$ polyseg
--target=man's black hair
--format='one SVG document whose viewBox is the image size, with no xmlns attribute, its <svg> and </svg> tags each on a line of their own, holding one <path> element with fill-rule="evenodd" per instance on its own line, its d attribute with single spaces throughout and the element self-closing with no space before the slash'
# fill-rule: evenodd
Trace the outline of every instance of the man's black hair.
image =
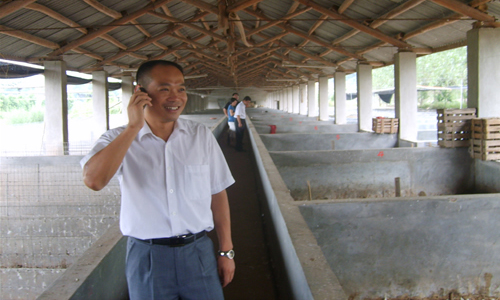
<svg viewBox="0 0 500 300">
<path fill-rule="evenodd" d="M 240 95 L 236 92 L 231 95 L 234 97 L 234 95 L 238 95 L 238 96 Z"/>
<path fill-rule="evenodd" d="M 145 87 L 150 83 L 148 82 L 144 82 L 150 73 L 153 68 L 159 65 L 166 66 L 171 66 L 176 67 L 183 75 L 183 69 L 180 65 L 176 63 L 171 61 L 161 60 L 152 60 L 144 63 L 140 65 L 137 71 L 136 78 L 137 83 L 142 86 Z"/>
<path fill-rule="evenodd" d="M 251 101 L 251 98 L 249 96 L 245 96 L 243 100 L 245 101 L 246 100 Z"/>
</svg>

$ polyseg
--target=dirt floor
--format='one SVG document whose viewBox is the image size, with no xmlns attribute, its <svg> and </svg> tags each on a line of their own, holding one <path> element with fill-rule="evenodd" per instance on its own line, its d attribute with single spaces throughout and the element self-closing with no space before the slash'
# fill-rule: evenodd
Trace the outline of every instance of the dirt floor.
<svg viewBox="0 0 500 300">
<path fill-rule="evenodd" d="M 244 145 L 245 152 L 237 152 L 234 148 L 235 143 L 227 144 L 227 133 L 223 133 L 219 138 L 219 143 L 228 163 L 236 183 L 227 189 L 231 212 L 232 232 L 235 254 L 236 271 L 234 281 L 224 289 L 225 300 L 268 300 L 279 299 L 277 293 L 267 246 L 265 239 L 261 212 L 257 196 L 256 174 L 253 166 L 251 148 L 247 132 L 245 132 Z M 215 239 L 212 231 L 210 236 Z"/>
</svg>

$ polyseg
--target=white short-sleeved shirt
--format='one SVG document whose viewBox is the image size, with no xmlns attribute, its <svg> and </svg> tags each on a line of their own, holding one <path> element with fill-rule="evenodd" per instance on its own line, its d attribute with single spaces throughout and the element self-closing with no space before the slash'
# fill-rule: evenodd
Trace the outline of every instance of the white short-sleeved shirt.
<svg viewBox="0 0 500 300">
<path fill-rule="evenodd" d="M 211 197 L 229 187 L 234 181 L 222 152 L 213 134 L 206 126 L 192 121 L 178 118 L 173 131 L 167 142 L 153 134 L 146 122 L 139 132 L 127 152 L 116 174 L 120 183 L 122 196 L 120 219 L 120 228 L 124 235 L 142 239 L 169 237 L 189 233 L 196 233 L 204 230 L 211 231 L 214 227 L 211 206 Z M 99 138 L 91 151 L 80 162 L 83 167 L 90 158 L 104 148 L 124 130 L 124 126 L 107 131 Z"/>
<path fill-rule="evenodd" d="M 242 100 L 236 107 L 235 112 L 235 117 L 239 115 L 240 117 L 240 119 L 246 119 L 246 107 Z"/>
</svg>

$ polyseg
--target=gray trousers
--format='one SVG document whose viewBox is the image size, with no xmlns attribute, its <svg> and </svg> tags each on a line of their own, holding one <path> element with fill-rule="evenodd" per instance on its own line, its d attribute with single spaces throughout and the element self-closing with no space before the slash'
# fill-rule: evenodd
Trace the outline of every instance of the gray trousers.
<svg viewBox="0 0 500 300">
<path fill-rule="evenodd" d="M 181 247 L 173 247 L 161 245 L 153 245 L 131 237 L 128 238 L 126 264 L 126 274 L 130 300 L 165 299 L 213 300 L 224 299 L 212 242 L 209 237 L 205 236 L 192 243 Z"/>
</svg>

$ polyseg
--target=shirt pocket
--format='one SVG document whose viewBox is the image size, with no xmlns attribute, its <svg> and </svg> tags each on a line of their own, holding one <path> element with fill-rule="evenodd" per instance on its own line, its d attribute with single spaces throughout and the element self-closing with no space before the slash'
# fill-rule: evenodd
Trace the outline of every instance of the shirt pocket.
<svg viewBox="0 0 500 300">
<path fill-rule="evenodd" d="M 210 174 L 209 165 L 185 165 L 184 186 L 184 190 L 188 199 L 205 199 L 211 197 L 210 178 Z"/>
</svg>

